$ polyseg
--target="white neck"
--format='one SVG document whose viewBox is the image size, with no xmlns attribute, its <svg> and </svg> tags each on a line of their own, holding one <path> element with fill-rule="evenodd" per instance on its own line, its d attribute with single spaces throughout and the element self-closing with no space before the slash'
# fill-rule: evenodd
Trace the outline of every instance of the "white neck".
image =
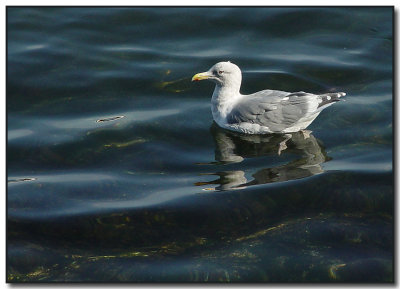
<svg viewBox="0 0 400 289">
<path fill-rule="evenodd" d="M 240 82 L 238 86 L 222 86 L 218 84 L 216 86 L 213 93 L 211 102 L 212 106 L 212 112 L 214 120 L 218 123 L 224 122 L 227 115 L 232 109 L 237 100 L 242 96 L 239 91 L 240 87 Z"/>
</svg>

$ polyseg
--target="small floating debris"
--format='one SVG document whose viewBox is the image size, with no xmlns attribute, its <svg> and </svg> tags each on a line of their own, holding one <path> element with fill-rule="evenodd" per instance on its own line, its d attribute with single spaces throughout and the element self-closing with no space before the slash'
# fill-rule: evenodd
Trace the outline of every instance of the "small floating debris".
<svg viewBox="0 0 400 289">
<path fill-rule="evenodd" d="M 213 188 L 203 188 L 202 191 L 214 191 L 217 189 Z"/>
<path fill-rule="evenodd" d="M 190 79 L 186 78 L 182 78 L 169 81 L 165 81 L 163 80 L 160 82 L 155 83 L 155 86 L 159 89 L 165 90 L 170 92 L 179 93 L 184 92 L 191 89 L 191 84 Z M 169 69 L 165 71 L 164 76 L 163 78 L 170 75 L 172 71 Z"/>
<path fill-rule="evenodd" d="M 329 274 L 332 279 L 337 279 L 337 275 L 336 272 L 337 272 L 339 268 L 346 266 L 346 264 L 334 264 L 330 266 L 329 270 Z"/>
<path fill-rule="evenodd" d="M 126 117 L 124 116 L 112 116 L 114 117 L 105 118 L 96 120 L 97 123 L 102 122 L 113 121 Z"/>
<path fill-rule="evenodd" d="M 197 182 L 193 184 L 196 186 L 201 186 L 208 185 L 211 183 L 209 182 Z"/>
<path fill-rule="evenodd" d="M 21 178 L 19 179 L 12 179 L 8 180 L 8 183 L 25 182 L 23 181 L 33 181 L 37 179 L 35 178 Z"/>
<path fill-rule="evenodd" d="M 137 138 L 126 142 L 117 143 L 105 144 L 104 147 L 115 147 L 119 148 L 126 147 L 142 143 L 149 141 L 146 139 L 141 138 Z"/>
</svg>

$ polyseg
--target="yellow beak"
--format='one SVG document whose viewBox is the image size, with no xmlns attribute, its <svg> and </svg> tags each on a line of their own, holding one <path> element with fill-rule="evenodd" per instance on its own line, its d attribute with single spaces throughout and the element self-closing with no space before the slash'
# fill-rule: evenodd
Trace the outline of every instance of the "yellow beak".
<svg viewBox="0 0 400 289">
<path fill-rule="evenodd" d="M 210 75 L 208 72 L 205 72 L 196 74 L 192 77 L 192 81 L 198 81 L 202 80 L 207 79 L 211 76 Z"/>
</svg>

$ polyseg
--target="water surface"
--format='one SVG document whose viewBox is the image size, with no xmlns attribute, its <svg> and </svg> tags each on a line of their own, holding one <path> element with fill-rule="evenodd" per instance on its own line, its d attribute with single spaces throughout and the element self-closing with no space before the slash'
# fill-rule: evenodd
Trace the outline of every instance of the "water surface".
<svg viewBox="0 0 400 289">
<path fill-rule="evenodd" d="M 392 8 L 26 8 L 8 7 L 7 12 L 7 129 L 8 218 L 7 241 L 7 277 L 9 282 L 69 281 L 102 282 L 393 282 L 393 121 Z M 217 62 L 227 60 L 237 63 L 243 71 L 242 94 L 250 93 L 267 88 L 288 91 L 327 92 L 346 91 L 346 100 L 325 109 L 309 128 L 312 132 L 308 138 L 296 132 L 283 151 L 278 150 L 283 137 L 279 135 L 248 136 L 222 130 L 212 123 L 210 100 L 214 85 L 210 82 L 190 83 L 194 74 L 206 70 Z"/>
</svg>

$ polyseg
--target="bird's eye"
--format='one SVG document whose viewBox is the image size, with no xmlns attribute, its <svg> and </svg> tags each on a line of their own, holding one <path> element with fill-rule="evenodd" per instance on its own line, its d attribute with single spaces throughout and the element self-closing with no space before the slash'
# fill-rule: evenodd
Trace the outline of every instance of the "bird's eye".
<svg viewBox="0 0 400 289">
<path fill-rule="evenodd" d="M 217 72 L 219 73 L 217 74 L 221 75 L 225 72 L 221 70 Z"/>
</svg>

